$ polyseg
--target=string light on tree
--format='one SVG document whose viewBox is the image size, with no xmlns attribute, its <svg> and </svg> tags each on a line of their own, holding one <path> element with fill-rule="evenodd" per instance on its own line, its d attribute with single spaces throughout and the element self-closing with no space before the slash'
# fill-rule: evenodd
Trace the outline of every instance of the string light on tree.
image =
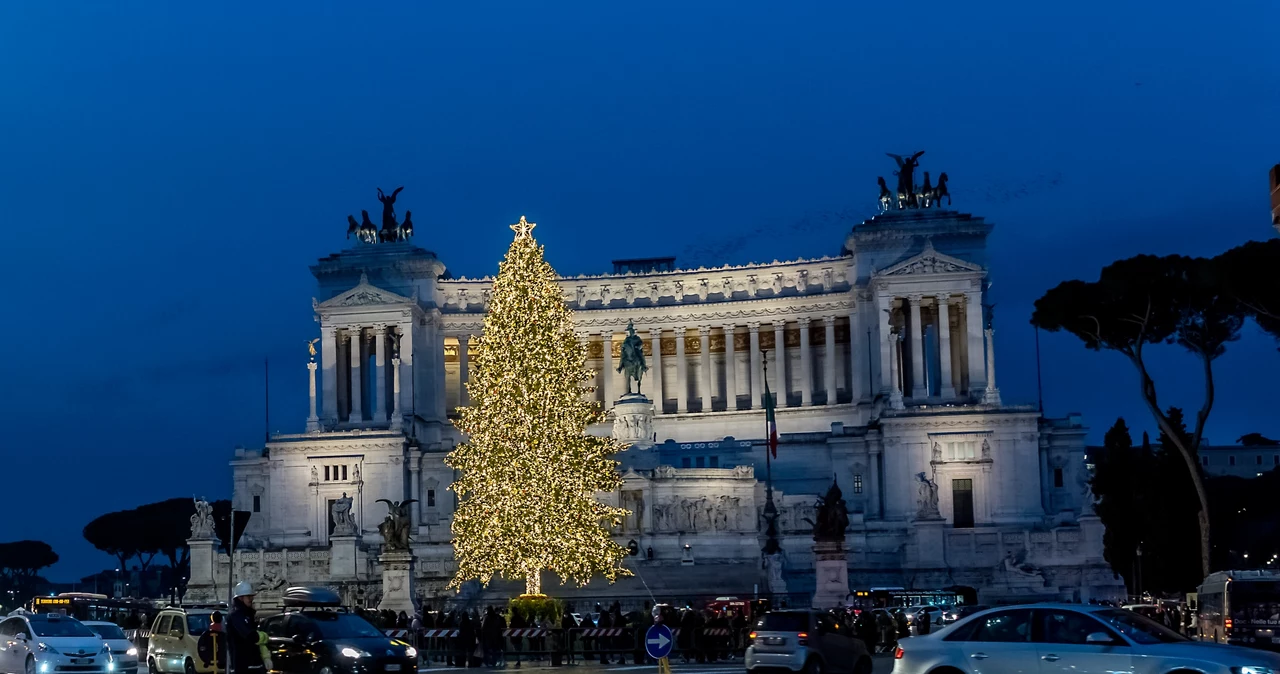
<svg viewBox="0 0 1280 674">
<path fill-rule="evenodd" d="M 487 584 L 495 575 L 526 580 L 526 594 L 541 594 L 540 573 L 544 569 L 584 586 L 596 573 L 611 581 L 628 573 L 620 564 L 628 551 L 611 539 L 608 527 L 617 526 L 629 511 L 600 503 L 595 494 L 613 492 L 622 484 L 613 455 L 625 447 L 610 437 L 587 436 L 586 427 L 603 419 L 583 394 L 595 374 L 586 367 L 586 350 L 575 335 L 572 314 L 566 306 L 554 272 L 531 234 L 536 224 L 523 217 L 510 227 L 516 234 L 494 282 L 482 335 L 475 341 L 471 359 L 472 375 L 467 387 L 471 404 L 461 410 L 456 426 L 468 437 L 445 461 L 461 475 L 451 486 L 461 501 L 451 524 L 458 567 L 451 588 L 473 578 Z"/>
</svg>

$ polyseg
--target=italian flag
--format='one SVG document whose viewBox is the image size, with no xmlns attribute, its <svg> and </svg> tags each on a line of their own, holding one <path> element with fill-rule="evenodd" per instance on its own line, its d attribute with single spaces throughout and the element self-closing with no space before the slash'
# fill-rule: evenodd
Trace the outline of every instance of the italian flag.
<svg viewBox="0 0 1280 674">
<path fill-rule="evenodd" d="M 775 410 L 774 396 L 770 393 L 767 381 L 766 380 L 764 390 L 764 403 L 766 416 L 768 439 L 768 447 L 772 457 L 776 459 L 777 455 L 778 440 Z"/>
</svg>

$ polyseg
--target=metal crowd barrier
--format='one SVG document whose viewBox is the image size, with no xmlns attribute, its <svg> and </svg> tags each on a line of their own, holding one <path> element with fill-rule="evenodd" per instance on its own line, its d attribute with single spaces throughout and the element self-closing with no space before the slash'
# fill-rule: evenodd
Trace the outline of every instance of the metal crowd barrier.
<svg viewBox="0 0 1280 674">
<path fill-rule="evenodd" d="M 535 661 L 548 660 L 567 664 L 581 660 L 631 660 L 637 663 L 650 661 L 644 651 L 643 637 L 649 625 L 617 628 L 575 628 L 565 629 L 527 628 L 508 628 L 503 631 L 500 648 L 486 648 L 479 629 L 473 630 L 469 643 L 461 643 L 459 628 L 425 628 L 415 635 L 411 630 L 399 629 L 384 630 L 388 636 L 409 641 L 417 647 L 423 661 L 446 663 L 453 666 L 463 666 L 476 661 Z M 674 641 L 671 657 L 695 661 L 724 660 L 742 657 L 750 628 L 701 628 L 685 639 L 681 639 L 681 628 L 672 628 Z"/>
</svg>

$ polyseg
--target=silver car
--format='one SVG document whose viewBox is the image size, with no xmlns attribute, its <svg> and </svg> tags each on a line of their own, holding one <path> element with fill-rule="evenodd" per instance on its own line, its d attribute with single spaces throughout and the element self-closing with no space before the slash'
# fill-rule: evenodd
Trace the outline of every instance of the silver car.
<svg viewBox="0 0 1280 674">
<path fill-rule="evenodd" d="M 942 671 L 967 674 L 1112 674 L 1126 672 L 1137 674 L 1168 674 L 1174 672 L 1198 672 L 1206 674 L 1280 674 L 1280 655 L 1257 650 L 1192 641 L 1162 625 L 1130 611 L 1100 606 L 1072 604 L 1039 604 L 991 609 L 970 616 L 932 634 L 902 640 L 895 654 L 893 674 L 923 674 Z"/>
<path fill-rule="evenodd" d="M 827 614 L 812 610 L 784 610 L 770 612 L 762 616 L 749 636 L 749 643 L 745 656 L 746 672 L 783 669 L 811 674 L 871 674 L 872 662 L 866 647 L 860 639 L 854 638 L 849 628 L 838 623 Z"/>
</svg>

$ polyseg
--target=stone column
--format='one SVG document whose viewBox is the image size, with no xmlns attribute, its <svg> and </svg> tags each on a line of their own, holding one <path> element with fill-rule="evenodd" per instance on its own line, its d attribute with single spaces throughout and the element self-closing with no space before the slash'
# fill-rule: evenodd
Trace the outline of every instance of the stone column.
<svg viewBox="0 0 1280 674">
<path fill-rule="evenodd" d="M 336 423 L 338 417 L 337 402 L 337 347 L 336 328 L 332 326 L 322 326 L 321 362 L 322 370 L 322 406 L 325 422 L 331 424 Z"/>
<path fill-rule="evenodd" d="M 994 359 L 994 330 L 988 327 L 985 331 L 987 355 L 986 362 L 986 371 L 987 379 L 982 400 L 983 404 L 1000 406 L 1001 402 L 1000 392 L 996 383 Z"/>
<path fill-rule="evenodd" d="M 788 389 L 786 372 L 787 368 L 785 337 L 785 321 L 778 321 L 773 324 L 775 336 L 775 387 L 773 392 L 777 401 L 775 408 L 788 407 Z"/>
<path fill-rule="evenodd" d="M 801 375 L 801 397 L 803 406 L 811 406 L 813 383 L 810 347 L 810 330 L 811 320 L 806 317 L 799 320 Z"/>
<path fill-rule="evenodd" d="M 688 386 L 687 381 L 687 361 L 685 347 L 686 328 L 682 326 L 674 327 L 676 350 L 676 372 L 677 376 L 676 389 L 677 413 L 687 413 Z"/>
<path fill-rule="evenodd" d="M 602 333 L 603 361 L 603 370 L 602 374 L 603 378 L 604 408 L 606 411 L 613 407 L 616 400 L 614 385 L 614 369 L 612 349 L 612 331 L 607 331 Z"/>
<path fill-rule="evenodd" d="M 306 430 L 310 432 L 320 431 L 320 426 L 319 419 L 317 415 L 317 403 L 316 376 L 317 364 L 313 359 L 306 364 L 309 371 L 309 415 L 306 422 Z"/>
<path fill-rule="evenodd" d="M 895 352 L 890 320 L 892 307 L 892 297 L 882 295 L 878 297 L 879 321 L 879 331 L 878 338 L 880 349 L 881 362 L 879 388 L 879 392 L 886 393 L 891 391 L 894 385 L 891 374 L 891 360 Z M 874 398 L 875 390 L 868 393 Z"/>
<path fill-rule="evenodd" d="M 725 342 L 725 389 L 724 396 L 726 403 L 726 411 L 737 411 L 736 357 L 735 334 L 735 326 L 730 324 L 723 327 Z"/>
<path fill-rule="evenodd" d="M 760 322 L 749 322 L 748 326 L 749 336 L 749 351 L 750 369 L 749 373 L 750 395 L 748 409 L 754 409 L 760 406 L 763 396 L 763 382 L 761 352 L 759 338 Z"/>
<path fill-rule="evenodd" d="M 421 518 L 421 506 L 423 505 L 421 497 L 421 455 L 414 453 L 409 456 L 407 461 L 410 475 L 410 497 L 418 502 L 410 509 L 411 527 L 410 531 L 416 536 Z"/>
<path fill-rule="evenodd" d="M 392 359 L 392 407 L 390 411 L 390 425 L 392 430 L 398 430 L 402 428 L 403 422 L 403 416 L 400 405 L 401 389 L 401 382 L 400 369 L 401 361 L 398 356 Z"/>
<path fill-rule="evenodd" d="M 823 316 L 825 344 L 824 381 L 827 399 L 826 404 L 831 405 L 837 404 L 836 365 L 835 316 Z"/>
<path fill-rule="evenodd" d="M 359 423 L 363 421 L 362 400 L 362 386 L 363 382 L 362 369 L 362 349 L 361 328 L 352 328 L 348 330 L 349 334 L 350 366 L 351 366 L 350 383 L 351 392 L 350 396 L 351 408 L 349 419 L 350 423 Z"/>
<path fill-rule="evenodd" d="M 469 393 L 467 388 L 467 384 L 469 380 L 469 345 L 470 335 L 466 334 L 457 336 L 458 342 L 459 374 L 459 393 L 458 397 L 459 407 L 464 407 L 469 405 Z"/>
<path fill-rule="evenodd" d="M 386 405 L 387 389 L 385 360 L 386 354 L 386 325 L 374 325 L 373 342 L 376 372 L 375 407 L 373 419 L 380 422 L 387 419 L 387 409 Z"/>
<path fill-rule="evenodd" d="M 953 383 L 949 318 L 949 294 L 941 293 L 936 296 L 938 324 L 940 372 L 940 396 L 945 399 L 950 399 L 956 397 L 956 391 Z"/>
<path fill-rule="evenodd" d="M 663 413 L 662 365 L 661 356 L 661 328 L 654 328 L 650 330 L 652 355 L 649 373 L 651 382 L 649 386 L 653 402 L 653 414 L 658 415 Z"/>
<path fill-rule="evenodd" d="M 969 380 L 969 391 L 971 395 L 987 387 L 984 369 L 985 363 L 983 347 L 983 315 L 980 290 L 965 293 L 967 357 Z"/>
<path fill-rule="evenodd" d="M 899 410 L 904 409 L 903 393 L 901 387 L 901 360 L 900 356 L 901 342 L 900 335 L 890 334 L 892 355 L 890 361 L 889 377 L 890 381 L 890 405 L 891 409 Z"/>
<path fill-rule="evenodd" d="M 883 464 L 883 457 L 878 448 L 869 453 L 869 474 L 863 478 L 867 486 L 868 500 L 867 513 L 873 517 L 878 519 L 883 516 L 881 511 L 880 482 L 881 468 Z"/>
<path fill-rule="evenodd" d="M 910 343 L 911 347 L 912 397 L 919 399 L 927 397 L 928 392 L 925 388 L 925 384 L 923 340 L 923 327 L 921 323 L 920 303 L 922 299 L 920 295 L 910 295 L 908 298 L 910 310 Z"/>
<path fill-rule="evenodd" d="M 707 412 L 712 411 L 713 399 L 713 388 L 711 378 L 710 339 L 710 326 L 698 326 L 698 330 L 700 345 L 700 386 L 701 412 Z"/>
</svg>

